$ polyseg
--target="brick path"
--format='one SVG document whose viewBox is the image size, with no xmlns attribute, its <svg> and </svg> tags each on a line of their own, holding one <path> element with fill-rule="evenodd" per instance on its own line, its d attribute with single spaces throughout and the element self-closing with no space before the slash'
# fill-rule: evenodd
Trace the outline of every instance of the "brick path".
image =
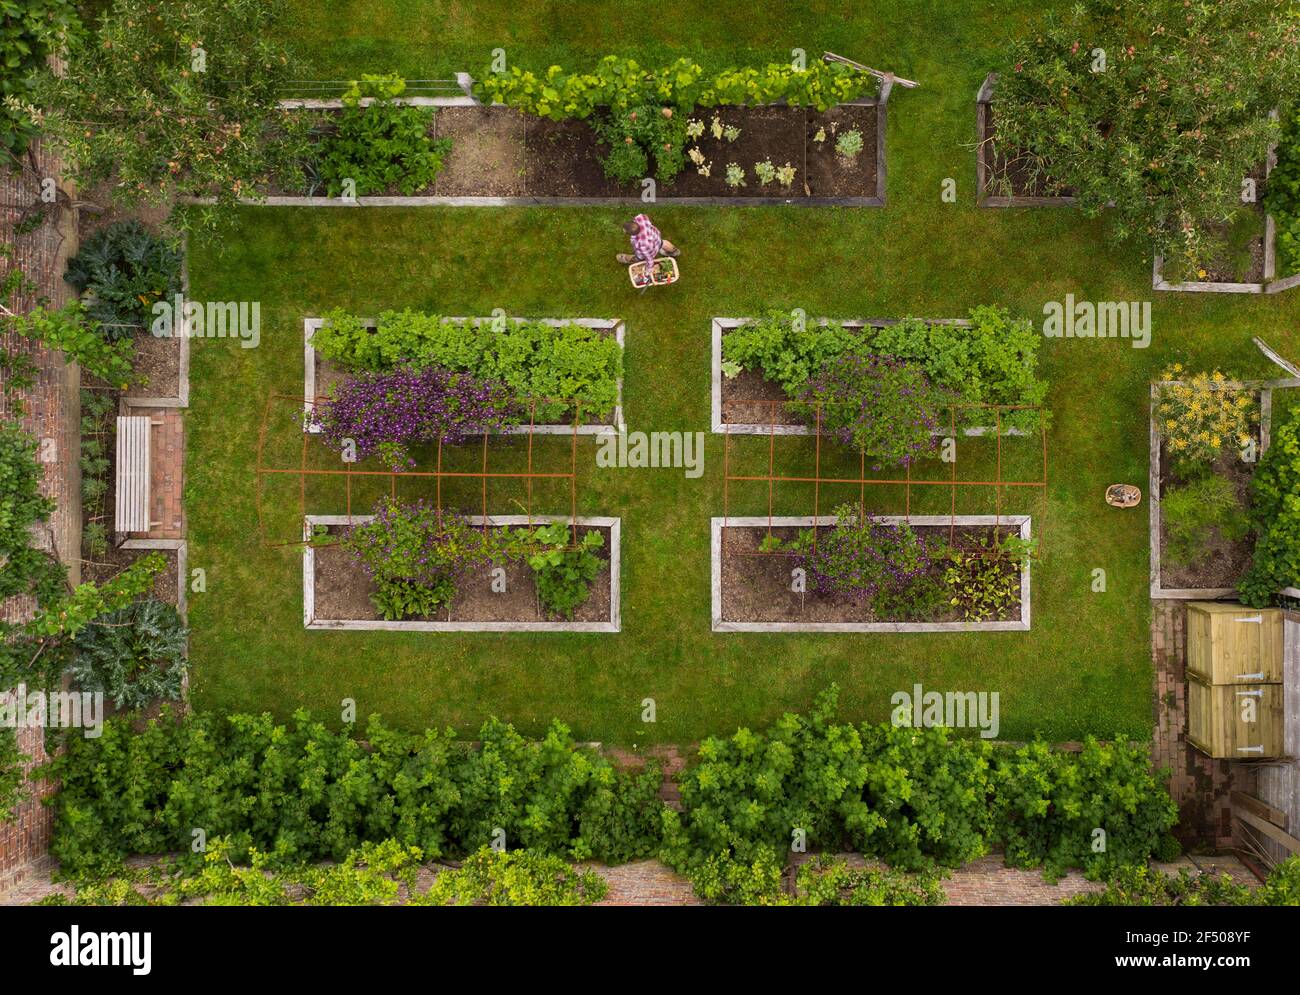
<svg viewBox="0 0 1300 995">
<path fill-rule="evenodd" d="M 1153 763 L 1170 771 L 1169 791 L 1180 809 L 1179 834 L 1185 844 L 1199 843 L 1215 848 L 1232 846 L 1232 832 L 1229 797 L 1232 778 L 1229 761 L 1208 758 L 1186 742 L 1186 603 L 1181 601 L 1160 599 L 1152 602 L 1152 648 L 1156 679 L 1155 704 L 1156 727 L 1152 745 Z"/>
</svg>

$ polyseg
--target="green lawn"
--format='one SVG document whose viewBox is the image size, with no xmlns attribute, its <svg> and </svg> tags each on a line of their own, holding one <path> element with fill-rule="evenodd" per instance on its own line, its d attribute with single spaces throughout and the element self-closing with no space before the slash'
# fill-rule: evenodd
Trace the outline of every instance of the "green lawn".
<svg viewBox="0 0 1300 995">
<path fill-rule="evenodd" d="M 1167 361 L 1220 366 L 1243 375 L 1271 373 L 1249 341 L 1256 334 L 1294 358 L 1300 355 L 1300 292 L 1272 297 L 1153 294 L 1145 254 L 1106 243 L 1102 224 L 1063 210 L 978 211 L 973 206 L 973 95 L 996 54 L 1006 4 L 808 5 L 796 14 L 763 16 L 751 6 L 609 4 L 618 16 L 588 17 L 569 4 L 530 6 L 526 25 L 514 5 L 374 3 L 299 6 L 295 38 L 317 78 L 395 69 L 412 77 L 480 67 L 498 44 L 523 64 L 582 63 L 616 50 L 658 59 L 688 53 L 711 63 L 780 59 L 796 43 L 813 53 L 829 48 L 922 81 L 920 90 L 893 92 L 888 130 L 889 202 L 885 209 L 660 209 L 651 213 L 683 251 L 683 282 L 668 290 L 637 295 L 611 256 L 622 249 L 621 212 L 584 209 L 246 209 L 220 244 L 191 243 L 191 291 L 199 299 L 262 301 L 262 345 L 247 351 L 228 341 L 193 342 L 186 488 L 192 565 L 207 571 L 208 591 L 191 597 L 193 696 L 198 708 L 289 712 L 302 705 L 332 717 L 345 696 L 403 725 L 448 724 L 467 731 L 493 713 L 535 733 L 554 715 L 570 723 L 579 739 L 621 744 L 684 743 L 806 706 L 816 691 L 836 680 L 849 717 L 884 719 L 891 692 L 912 687 L 1000 691 L 1003 738 L 1148 735 L 1153 721 L 1145 511 L 1118 513 L 1100 501 L 1109 482 L 1147 482 L 1146 384 Z M 971 305 L 993 301 L 1040 320 L 1044 304 L 1068 293 L 1085 300 L 1155 300 L 1152 348 L 1137 351 L 1124 341 L 1047 340 L 1043 352 L 1052 412 L 1046 503 L 1030 507 L 1045 538 L 1035 570 L 1031 633 L 915 635 L 713 635 L 709 626 L 708 519 L 723 510 L 721 438 L 709 435 L 705 476 L 688 481 L 679 470 L 597 470 L 591 439 L 579 448 L 580 512 L 623 516 L 623 632 L 617 635 L 476 635 L 306 632 L 301 625 L 301 553 L 262 544 L 291 532 L 297 487 L 268 488 L 268 535 L 258 534 L 253 461 L 264 408 L 271 393 L 302 393 L 301 318 L 340 304 L 363 313 L 404 305 L 451 314 L 623 317 L 629 329 L 624 407 L 632 430 L 708 430 L 709 318 L 785 306 L 838 317 L 961 315 Z M 338 512 L 338 496 L 315 486 L 309 512 Z M 782 447 L 792 464 L 808 458 L 811 443 L 792 440 Z M 735 513 L 760 507 L 764 496 L 733 493 Z M 656 699 L 658 723 L 640 723 L 641 700 Z M 939 199 L 945 177 L 958 181 L 959 204 Z M 802 514 L 803 495 L 787 491 L 780 510 Z M 1095 567 L 1107 571 L 1106 593 L 1090 591 Z"/>
</svg>

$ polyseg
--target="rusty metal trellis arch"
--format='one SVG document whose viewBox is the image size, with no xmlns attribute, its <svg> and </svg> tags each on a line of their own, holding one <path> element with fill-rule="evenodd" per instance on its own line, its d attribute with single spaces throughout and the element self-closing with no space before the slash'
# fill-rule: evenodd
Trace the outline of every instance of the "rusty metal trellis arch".
<svg viewBox="0 0 1300 995">
<path fill-rule="evenodd" d="M 263 482 L 268 477 L 298 477 L 298 522 L 302 522 L 307 514 L 306 481 L 314 476 L 344 480 L 346 517 L 353 518 L 353 481 L 357 478 L 388 478 L 390 495 L 395 501 L 398 479 L 432 481 L 435 508 L 443 512 L 443 480 L 476 479 L 482 481 L 480 510 L 483 531 L 489 530 L 488 484 L 489 480 L 523 480 L 526 486 L 525 510 L 530 523 L 533 518 L 533 484 L 538 480 L 567 481 L 571 548 L 577 548 L 577 448 L 579 417 L 574 418 L 565 468 L 556 470 L 536 470 L 534 449 L 537 406 L 551 401 L 543 398 L 522 401 L 530 410 L 527 427 L 508 434 L 489 432 L 477 434 L 478 441 L 457 448 L 481 447 L 480 469 L 473 471 L 443 469 L 443 440 L 436 440 L 434 469 L 358 469 L 349 463 L 333 469 L 307 466 L 313 438 L 319 438 L 306 429 L 312 417 L 304 412 L 302 396 L 272 392 L 265 405 L 257 440 L 255 499 L 259 534 L 265 547 L 279 547 L 313 544 L 300 534 L 290 539 L 272 540 L 267 537 L 263 501 Z M 296 423 L 302 438 L 297 466 L 268 466 L 266 459 L 266 447 L 276 407 L 282 403 L 294 413 L 285 423 Z M 493 471 L 490 460 L 490 438 L 516 439 L 521 436 L 527 439 L 527 469 L 523 471 Z M 465 508 L 447 509 L 462 512 Z M 564 436 L 547 435 L 552 439 Z"/>
<path fill-rule="evenodd" d="M 957 411 L 970 409 L 993 411 L 992 433 L 996 441 L 996 473 L 994 479 L 963 480 L 957 479 L 957 462 L 953 461 L 949 479 L 918 479 L 912 476 L 910 463 L 903 477 L 867 477 L 866 454 L 859 452 L 859 474 L 855 477 L 824 476 L 822 472 L 822 439 L 828 437 L 823 430 L 821 402 L 816 403 L 811 437 L 814 441 L 814 471 L 812 477 L 777 473 L 776 438 L 808 438 L 777 432 L 779 408 L 792 403 L 775 398 L 763 401 L 747 400 L 726 401 L 723 405 L 751 406 L 762 403 L 770 406 L 767 473 L 758 474 L 737 474 L 732 472 L 732 433 L 729 427 L 724 430 L 723 535 L 730 517 L 732 484 L 766 483 L 768 490 L 767 506 L 768 536 L 772 534 L 777 484 L 813 484 L 813 544 L 816 548 L 822 486 L 827 485 L 857 485 L 859 489 L 858 512 L 866 517 L 866 486 L 886 485 L 902 487 L 904 496 L 900 517 L 910 522 L 912 518 L 912 487 L 947 487 L 950 494 L 948 517 L 949 541 L 954 544 L 958 525 L 957 495 L 962 488 L 993 488 L 995 496 L 995 519 L 1001 519 L 1003 512 L 1003 487 L 1024 489 L 1038 494 L 1042 512 L 1037 516 L 1035 556 L 1040 555 L 1045 530 L 1048 456 L 1046 424 L 1040 416 L 1038 432 L 1041 437 L 1041 465 L 1039 477 L 1034 480 L 1004 480 L 1003 473 L 1003 412 L 1024 411 L 1045 412 L 1040 405 L 952 403 L 944 406 L 948 414 L 948 437 L 958 437 Z M 778 551 L 729 549 L 724 540 L 723 555 L 789 555 Z M 761 433 L 736 433 L 745 438 L 762 438 Z M 887 515 L 891 512 L 873 510 L 872 515 Z M 978 547 L 970 552 L 984 552 Z"/>
</svg>

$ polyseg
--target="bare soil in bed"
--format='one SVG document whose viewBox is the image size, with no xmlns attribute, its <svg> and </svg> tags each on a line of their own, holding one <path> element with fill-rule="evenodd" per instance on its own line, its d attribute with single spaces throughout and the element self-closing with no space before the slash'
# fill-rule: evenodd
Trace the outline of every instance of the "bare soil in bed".
<svg viewBox="0 0 1300 995">
<path fill-rule="evenodd" d="M 515 197 L 526 195 L 525 170 L 525 118 L 513 109 L 482 107 L 448 107 L 439 109 L 435 118 L 435 134 L 440 138 L 450 138 L 454 144 L 435 183 L 435 193 L 440 196 L 474 196 Z"/>
<path fill-rule="evenodd" d="M 806 168 L 804 174 L 808 193 L 813 197 L 870 196 L 875 194 L 877 182 L 877 107 L 870 105 L 841 105 L 821 114 L 808 110 L 806 124 Z M 835 143 L 838 136 L 856 129 L 863 134 L 863 150 L 854 159 L 847 159 L 836 152 Z M 822 142 L 815 141 L 815 137 L 824 128 L 826 137 Z"/>
<path fill-rule="evenodd" d="M 455 575 L 456 594 L 449 610 L 434 618 L 415 618 L 407 621 L 498 622 L 572 621 L 577 622 L 603 622 L 611 620 L 610 529 L 578 526 L 578 538 L 591 531 L 601 532 L 604 545 L 595 552 L 606 564 L 592 583 L 588 600 L 575 611 L 572 619 L 543 614 L 538 603 L 532 571 L 525 563 L 505 563 L 506 590 L 503 594 L 491 591 L 492 567 L 479 567 Z M 377 588 L 357 558 L 337 544 L 317 546 L 315 550 L 315 618 L 321 620 L 380 620 L 370 597 Z M 345 526 L 332 526 L 328 531 L 334 536 L 347 531 Z"/>
<path fill-rule="evenodd" d="M 178 605 L 178 572 L 179 556 L 178 551 L 169 549 L 155 550 L 123 549 L 110 547 L 106 553 L 91 560 L 83 559 L 81 569 L 83 582 L 92 581 L 101 585 L 116 576 L 133 563 L 152 552 L 157 552 L 165 558 L 166 566 L 155 577 L 151 593 L 156 599 L 174 606 Z"/>
<path fill-rule="evenodd" d="M 146 397 L 173 398 L 178 396 L 180 381 L 180 339 L 175 337 L 159 337 L 146 332 L 133 335 L 134 350 L 133 365 L 137 383 L 127 393 L 133 396 Z"/>
<path fill-rule="evenodd" d="M 986 126 L 981 138 L 981 154 L 989 164 L 988 172 L 990 188 L 980 191 L 980 195 L 1004 196 L 1008 193 L 999 186 L 993 186 L 993 179 L 1006 176 L 1011 186 L 1010 195 L 1018 197 L 1062 197 L 1073 196 L 1075 192 L 1072 188 L 1060 186 L 1051 180 L 1031 174 L 1025 155 L 1017 150 L 1009 156 L 998 147 L 995 141 L 995 107 L 990 104 L 987 109 Z"/>
<path fill-rule="evenodd" d="M 819 594 L 812 591 L 802 594 L 791 592 L 793 568 L 803 565 L 803 558 L 790 554 L 759 552 L 760 545 L 769 533 L 767 526 L 728 526 L 723 529 L 721 610 L 723 620 L 732 622 L 851 623 L 891 622 L 959 622 L 965 620 L 960 612 L 949 610 L 932 617 L 877 618 L 869 607 L 845 596 Z M 1008 526 L 996 530 L 991 526 L 962 526 L 952 531 L 942 526 L 913 526 L 916 534 L 942 540 L 958 547 L 971 547 L 988 540 L 995 532 L 1001 537 L 1017 532 Z M 787 541 L 794 539 L 802 529 L 795 527 L 771 528 L 770 534 Z M 1007 615 L 994 621 L 1019 621 L 1022 607 L 1017 605 Z M 819 533 L 830 529 L 822 526 Z"/>
</svg>

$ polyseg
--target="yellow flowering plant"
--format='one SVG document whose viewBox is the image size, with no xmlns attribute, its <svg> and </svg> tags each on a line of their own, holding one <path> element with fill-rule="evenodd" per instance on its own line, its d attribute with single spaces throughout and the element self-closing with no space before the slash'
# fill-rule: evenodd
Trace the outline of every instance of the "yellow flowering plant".
<svg viewBox="0 0 1300 995">
<path fill-rule="evenodd" d="M 1158 429 L 1172 458 L 1179 463 L 1213 463 L 1227 448 L 1244 452 L 1254 443 L 1259 416 L 1258 403 L 1253 391 L 1233 385 L 1235 380 L 1219 370 L 1189 374 L 1180 363 L 1173 363 L 1162 372 L 1156 411 Z"/>
</svg>

